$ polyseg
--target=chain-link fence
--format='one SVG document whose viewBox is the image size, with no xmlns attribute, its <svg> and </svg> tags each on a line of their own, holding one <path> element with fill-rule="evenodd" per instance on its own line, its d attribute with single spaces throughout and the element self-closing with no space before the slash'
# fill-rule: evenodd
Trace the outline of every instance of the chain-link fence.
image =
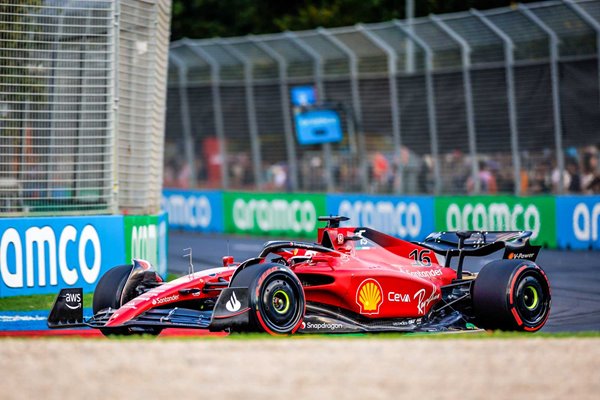
<svg viewBox="0 0 600 400">
<path fill-rule="evenodd" d="M 108 213 L 118 212 L 141 213 L 158 211 L 162 176 L 165 87 L 170 14 L 170 1 L 54 0 L 0 0 L 0 215 Z"/>
<path fill-rule="evenodd" d="M 171 0 L 147 1 L 138 0 L 134 1 L 121 1 L 117 4 L 119 13 L 118 82 L 116 88 L 119 94 L 118 103 L 117 153 L 118 187 L 118 204 L 120 209 L 128 213 L 150 213 L 157 212 L 160 205 L 162 184 L 163 158 L 166 96 L 165 92 L 166 84 L 171 4 Z"/>
<path fill-rule="evenodd" d="M 196 40 L 184 39 L 170 44 L 165 159 L 165 186 L 237 189 L 328 191 L 354 191 L 388 193 L 512 193 L 519 194 L 595 190 L 589 178 L 597 175 L 597 156 L 600 133 L 598 48 L 600 44 L 600 2 L 596 0 L 564 0 L 522 5 L 483 12 L 474 11 L 402 21 L 237 38 Z M 300 145 L 296 139 L 290 89 L 308 84 L 315 87 L 319 104 L 339 110 L 344 134 L 342 142 L 319 145 Z"/>
</svg>

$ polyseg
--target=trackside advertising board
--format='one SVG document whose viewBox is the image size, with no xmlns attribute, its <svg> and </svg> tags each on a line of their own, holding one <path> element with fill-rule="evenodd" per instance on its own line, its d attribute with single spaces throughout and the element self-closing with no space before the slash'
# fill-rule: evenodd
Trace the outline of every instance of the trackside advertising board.
<svg viewBox="0 0 600 400">
<path fill-rule="evenodd" d="M 550 196 L 528 197 L 494 196 L 466 196 L 462 197 L 440 197 L 435 199 L 435 212 L 436 230 L 440 231 L 471 230 L 529 230 L 533 232 L 532 242 L 554 248 L 556 244 L 556 199 Z"/>
<path fill-rule="evenodd" d="M 225 232 L 230 233 L 279 236 L 284 238 L 289 237 L 303 237 L 316 238 L 318 225 L 317 216 L 325 215 L 326 209 L 325 194 L 308 194 L 302 193 L 286 194 L 232 192 L 222 194 L 223 195 L 224 205 L 224 212 Z"/>
<path fill-rule="evenodd" d="M 557 218 L 557 245 L 561 248 L 584 249 L 600 249 L 600 196 L 561 196 L 556 198 Z"/>
<path fill-rule="evenodd" d="M 124 223 L 125 255 L 125 263 L 130 264 L 133 258 L 140 258 L 149 261 L 163 278 L 166 278 L 167 270 L 167 236 L 168 226 L 166 212 L 158 215 L 130 216 L 124 216 Z"/>
<path fill-rule="evenodd" d="M 222 232 L 248 235 L 269 236 L 280 239 L 300 237 L 315 238 L 317 228 L 324 225 L 317 222 L 316 218 L 321 215 L 344 215 L 351 218 L 350 225 L 371 227 L 393 236 L 409 240 L 422 240 L 429 232 L 466 229 L 503 230 L 532 230 L 534 243 L 544 245 L 549 248 L 600 249 L 600 196 L 537 196 L 525 197 L 503 196 L 467 196 L 445 197 L 348 194 L 289 194 L 176 190 L 166 189 L 163 193 L 163 209 L 169 213 L 169 227 L 200 232 Z"/>
<path fill-rule="evenodd" d="M 363 195 L 356 194 L 336 194 L 327 196 L 327 215 L 343 215 L 351 219 L 342 226 L 369 227 L 399 238 L 410 240 L 422 240 L 435 228 L 433 212 L 432 213 L 434 201 L 432 197 L 406 197 Z"/>
<path fill-rule="evenodd" d="M 176 229 L 180 229 L 201 232 L 215 232 L 219 233 L 224 231 L 223 214 L 223 193 L 216 191 L 201 191 L 168 189 L 164 189 L 161 204 L 163 211 L 168 212 L 169 227 Z"/>
<path fill-rule="evenodd" d="M 84 292 L 92 291 L 100 277 L 111 267 L 123 264 L 125 252 L 123 216 L 86 216 L 80 217 L 27 218 L 0 218 L 0 297 L 58 292 L 59 288 L 70 287 L 83 287 Z"/>
</svg>

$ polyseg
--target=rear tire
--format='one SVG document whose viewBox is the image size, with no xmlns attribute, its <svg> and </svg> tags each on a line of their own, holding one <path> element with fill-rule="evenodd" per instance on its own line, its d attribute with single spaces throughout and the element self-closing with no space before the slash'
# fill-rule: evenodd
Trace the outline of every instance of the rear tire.
<svg viewBox="0 0 600 400">
<path fill-rule="evenodd" d="M 475 280 L 472 293 L 474 313 L 479 327 L 486 329 L 496 329 L 508 331 L 537 331 L 543 327 L 548 318 L 551 304 L 551 297 L 549 285 L 546 275 L 541 268 L 531 261 L 517 260 L 498 260 L 485 265 Z"/>
<path fill-rule="evenodd" d="M 302 285 L 294 273 L 288 268 L 280 264 L 271 263 L 267 264 L 259 264 L 246 267 L 235 276 L 229 287 L 249 287 L 251 314 L 249 330 L 269 333 L 275 335 L 285 335 L 294 333 L 300 327 L 305 311 L 305 299 Z"/>
</svg>

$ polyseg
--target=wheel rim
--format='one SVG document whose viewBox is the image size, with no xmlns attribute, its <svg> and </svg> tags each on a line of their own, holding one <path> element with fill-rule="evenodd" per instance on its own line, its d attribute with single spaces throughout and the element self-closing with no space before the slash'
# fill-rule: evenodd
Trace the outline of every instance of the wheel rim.
<svg viewBox="0 0 600 400">
<path fill-rule="evenodd" d="M 518 313 L 524 324 L 529 327 L 535 327 L 541 324 L 546 318 L 549 308 L 549 290 L 546 283 L 538 273 L 533 272 L 528 274 L 524 274 L 517 283 L 515 291 L 515 306 Z"/>
<path fill-rule="evenodd" d="M 267 327 L 271 330 L 278 333 L 284 333 L 289 331 L 294 328 L 299 321 L 303 310 L 303 305 L 301 305 L 301 297 L 297 285 L 290 277 L 279 274 L 268 278 L 263 285 L 263 290 L 260 298 L 259 307 L 261 315 Z"/>
<path fill-rule="evenodd" d="M 533 286 L 529 285 L 531 286 L 526 286 L 524 289 L 524 293 L 523 298 L 524 304 L 528 310 L 534 310 L 537 306 L 539 303 L 539 298 L 540 296 L 537 289 Z"/>
<path fill-rule="evenodd" d="M 279 314 L 285 314 L 289 310 L 290 306 L 290 302 L 288 294 L 282 290 L 277 290 L 273 295 L 272 301 L 274 310 Z"/>
</svg>

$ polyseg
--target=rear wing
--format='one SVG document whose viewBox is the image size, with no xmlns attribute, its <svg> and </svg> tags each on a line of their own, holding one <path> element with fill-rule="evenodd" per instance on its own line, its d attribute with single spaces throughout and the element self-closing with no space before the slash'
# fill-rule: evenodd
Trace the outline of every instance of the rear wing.
<svg viewBox="0 0 600 400">
<path fill-rule="evenodd" d="M 532 235 L 532 231 L 450 231 L 448 232 L 436 232 L 429 235 L 424 241 L 419 244 L 447 257 L 447 263 L 452 256 L 485 256 L 493 253 L 501 249 L 505 249 L 503 259 L 519 259 L 535 261 L 542 246 L 535 246 L 530 244 L 529 240 Z"/>
<path fill-rule="evenodd" d="M 486 245 L 499 242 L 521 244 L 527 242 L 532 235 L 532 231 L 473 231 L 458 231 L 436 232 L 432 233 L 426 237 L 423 243 L 434 244 L 445 250 L 449 248 L 479 248 Z"/>
</svg>

